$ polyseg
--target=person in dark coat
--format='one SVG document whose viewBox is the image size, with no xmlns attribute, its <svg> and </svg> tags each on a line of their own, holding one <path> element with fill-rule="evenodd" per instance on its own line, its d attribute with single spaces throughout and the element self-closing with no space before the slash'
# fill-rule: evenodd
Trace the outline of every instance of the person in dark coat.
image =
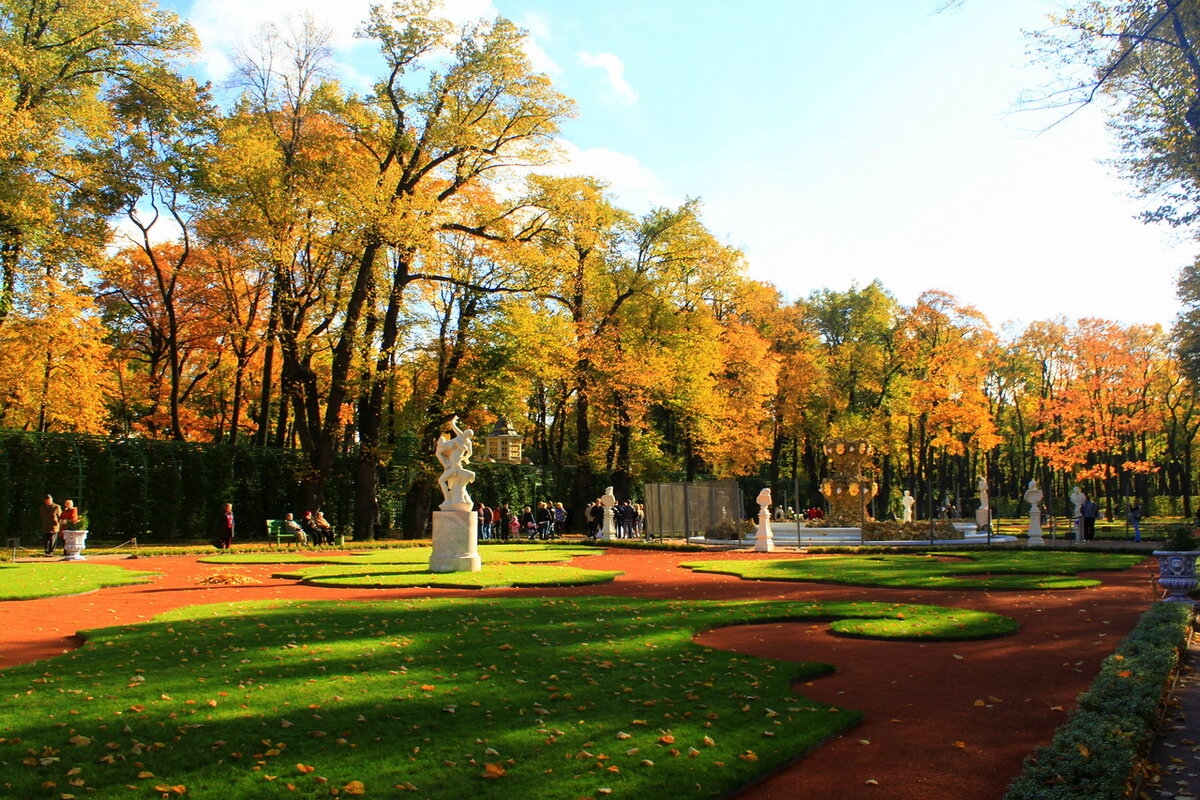
<svg viewBox="0 0 1200 800">
<path fill-rule="evenodd" d="M 217 517 L 217 538 L 220 543 L 218 546 L 224 549 L 230 549 L 235 531 L 235 524 L 232 503 L 226 503 Z"/>
</svg>

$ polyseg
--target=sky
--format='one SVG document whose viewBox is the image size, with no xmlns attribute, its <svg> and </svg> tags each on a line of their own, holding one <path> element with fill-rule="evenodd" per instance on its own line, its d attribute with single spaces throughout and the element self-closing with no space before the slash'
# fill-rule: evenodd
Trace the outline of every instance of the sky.
<svg viewBox="0 0 1200 800">
<path fill-rule="evenodd" d="M 983 311 L 996 328 L 1056 317 L 1100 317 L 1128 324 L 1170 323 L 1179 309 L 1173 283 L 1178 270 L 1197 256 L 1197 244 L 1168 227 L 1141 223 L 1136 216 L 1147 205 L 1110 163 L 1117 152 L 1101 108 L 1086 108 L 1064 120 L 1061 112 L 1032 111 L 1028 98 L 1041 96 L 1055 74 L 1033 58 L 1027 31 L 1046 29 L 1056 0 L 968 0 L 956 9 L 939 12 L 940 0 L 738 0 L 444 0 L 443 13 L 457 22 L 502 15 L 529 31 L 525 46 L 533 64 L 577 102 L 577 116 L 564 126 L 564 173 L 593 174 L 609 181 L 620 205 L 637 213 L 699 197 L 706 224 L 721 240 L 744 251 L 751 277 L 774 284 L 789 301 L 826 288 L 840 291 L 877 280 L 906 305 L 930 288 L 946 291 Z M 378 63 L 369 42 L 353 37 L 371 5 L 368 0 L 169 0 L 162 4 L 193 23 L 204 47 L 192 69 L 217 85 L 228 80 L 231 59 L 266 21 L 282 26 L 303 11 L 332 31 L 336 77 L 351 89 L 366 90 Z"/>
</svg>

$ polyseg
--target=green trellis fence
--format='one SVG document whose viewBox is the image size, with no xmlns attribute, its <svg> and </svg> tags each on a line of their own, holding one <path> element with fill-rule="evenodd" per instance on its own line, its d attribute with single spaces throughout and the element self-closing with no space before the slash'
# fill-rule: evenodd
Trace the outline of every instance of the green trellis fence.
<svg viewBox="0 0 1200 800">
<path fill-rule="evenodd" d="M 86 514 L 89 530 L 101 538 L 138 538 L 146 541 L 165 542 L 210 539 L 216 512 L 222 503 L 233 502 L 244 536 L 265 536 L 262 521 L 300 510 L 300 485 L 307 466 L 300 451 L 252 446 L 204 444 L 70 434 L 44 434 L 0 431 L 0 538 L 17 537 L 27 544 L 39 540 L 38 507 L 44 494 L 51 493 L 59 503 L 70 497 Z M 348 529 L 352 516 L 353 455 L 338 459 L 324 509 L 327 517 L 340 529 Z M 398 475 L 404 472 L 402 463 L 393 463 L 391 472 Z"/>
</svg>

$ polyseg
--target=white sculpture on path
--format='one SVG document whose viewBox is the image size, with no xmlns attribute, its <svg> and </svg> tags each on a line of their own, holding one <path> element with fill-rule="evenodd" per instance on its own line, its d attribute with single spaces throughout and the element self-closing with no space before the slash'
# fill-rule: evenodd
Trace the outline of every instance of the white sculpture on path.
<svg viewBox="0 0 1200 800">
<path fill-rule="evenodd" d="M 603 518 L 602 527 L 598 538 L 602 540 L 612 540 L 616 538 L 617 532 L 615 526 L 614 511 L 617 501 L 614 493 L 613 486 L 608 486 L 603 496 L 599 498 L 599 502 L 603 508 Z"/>
<path fill-rule="evenodd" d="M 1044 494 L 1038 487 L 1036 480 L 1031 480 L 1024 495 L 1024 501 L 1030 504 L 1028 534 L 1029 538 L 1028 545 L 1033 546 L 1043 544 L 1041 525 L 1041 504 Z"/>
<path fill-rule="evenodd" d="M 772 496 L 769 488 L 763 488 L 755 501 L 759 506 L 758 524 L 756 532 L 755 551 L 762 552 L 774 552 L 773 532 L 771 527 L 769 507 L 772 501 Z"/>
<path fill-rule="evenodd" d="M 1076 541 L 1082 538 L 1081 532 L 1082 520 L 1082 504 L 1086 501 L 1087 497 L 1085 493 L 1081 491 L 1080 486 L 1075 486 L 1068 497 L 1074 506 L 1072 517 L 1073 532 L 1072 536 Z"/>
<path fill-rule="evenodd" d="M 438 483 L 443 492 L 444 499 L 440 507 L 444 510 L 471 510 L 472 501 L 465 488 L 475 479 L 475 473 L 464 467 L 473 454 L 473 429 L 462 430 L 457 425 L 458 417 L 454 416 L 450 422 L 450 426 L 455 435 L 453 437 L 443 434 L 436 446 L 435 455 L 443 467 L 443 472 L 438 479 Z"/>
<path fill-rule="evenodd" d="M 456 415 L 449 423 L 455 436 L 442 435 L 435 448 L 435 454 L 444 471 L 437 480 L 445 498 L 438 509 L 433 512 L 432 552 L 429 564 L 430 572 L 441 573 L 464 571 L 470 572 L 481 571 L 481 560 L 478 554 L 478 518 L 466 489 L 475 477 L 475 473 L 465 468 L 473 453 L 473 431 L 459 429 Z"/>
<path fill-rule="evenodd" d="M 901 499 L 902 511 L 902 522 L 913 522 L 913 508 L 915 504 L 915 499 L 909 490 L 905 490 Z"/>
<path fill-rule="evenodd" d="M 991 521 L 991 515 L 989 501 L 987 477 L 981 477 L 977 485 L 980 501 L 980 505 L 976 512 L 976 523 L 978 531 L 990 527 Z"/>
</svg>

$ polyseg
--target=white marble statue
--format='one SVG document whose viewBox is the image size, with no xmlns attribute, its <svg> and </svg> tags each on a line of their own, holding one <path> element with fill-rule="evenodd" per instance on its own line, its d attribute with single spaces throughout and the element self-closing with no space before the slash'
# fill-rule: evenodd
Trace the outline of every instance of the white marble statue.
<svg viewBox="0 0 1200 800">
<path fill-rule="evenodd" d="M 759 506 L 758 524 L 756 532 L 755 551 L 760 552 L 773 552 L 774 548 L 773 535 L 770 519 L 769 507 L 772 501 L 771 488 L 763 488 L 755 501 Z"/>
<path fill-rule="evenodd" d="M 909 490 L 905 490 L 901 499 L 902 511 L 902 522 L 913 522 L 913 508 L 915 504 L 915 499 Z"/>
<path fill-rule="evenodd" d="M 1041 525 L 1041 503 L 1045 494 L 1038 487 L 1036 480 L 1031 480 L 1024 495 L 1024 501 L 1030 504 L 1028 533 L 1030 546 L 1043 544 Z"/>
<path fill-rule="evenodd" d="M 1072 514 L 1072 538 L 1079 541 L 1082 537 L 1082 504 L 1086 501 L 1087 497 L 1085 493 L 1081 490 L 1079 486 L 1074 486 L 1068 498 L 1074 506 Z"/>
<path fill-rule="evenodd" d="M 983 530 L 991 525 L 991 515 L 989 502 L 988 485 L 986 477 L 981 477 L 977 485 L 980 503 L 979 507 L 976 511 L 976 522 L 977 530 Z"/>
<path fill-rule="evenodd" d="M 477 550 L 478 518 L 466 489 L 475 477 L 475 473 L 465 468 L 473 453 L 473 431 L 459 429 L 456 416 L 449 421 L 454 436 L 442 435 L 435 448 L 435 454 L 444 469 L 437 481 L 445 497 L 438 510 L 433 511 L 432 530 L 432 550 L 429 563 L 430 571 L 436 573 L 463 572 L 477 572 L 481 570 L 481 559 Z"/>
<path fill-rule="evenodd" d="M 436 446 L 435 455 L 443 467 L 443 472 L 438 479 L 438 483 L 443 492 L 444 498 L 440 507 L 444 509 L 458 509 L 471 510 L 472 501 L 465 488 L 475 479 L 475 473 L 464 467 L 473 454 L 473 429 L 462 430 L 457 425 L 458 417 L 454 415 L 449 424 L 455 435 L 453 437 L 443 434 Z"/>
<path fill-rule="evenodd" d="M 611 540 L 616 538 L 617 531 L 615 527 L 614 508 L 617 504 L 617 500 L 614 493 L 613 486 L 608 486 L 603 496 L 599 498 L 599 502 L 603 508 L 603 516 L 602 527 L 600 532 L 598 538 L 602 540 Z"/>
</svg>

